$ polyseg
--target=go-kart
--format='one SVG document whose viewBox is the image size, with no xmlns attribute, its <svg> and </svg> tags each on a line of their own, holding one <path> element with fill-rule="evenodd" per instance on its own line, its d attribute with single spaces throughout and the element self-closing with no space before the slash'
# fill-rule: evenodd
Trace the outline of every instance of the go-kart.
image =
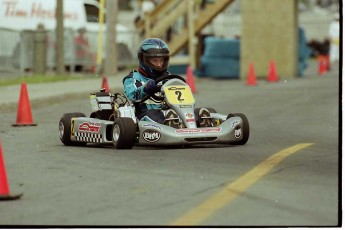
<svg viewBox="0 0 345 230">
<path fill-rule="evenodd" d="M 141 102 L 151 99 L 162 102 L 162 110 L 173 109 L 178 115 L 178 127 L 173 127 L 152 121 L 139 120 L 135 115 L 135 105 L 122 93 L 110 94 L 103 89 L 90 95 L 90 99 L 92 110 L 90 117 L 86 117 L 84 113 L 67 113 L 62 116 L 59 122 L 59 137 L 63 144 L 67 146 L 80 146 L 89 143 L 112 144 L 118 149 L 131 149 L 135 144 L 142 145 L 157 145 L 161 146 L 203 144 L 219 144 L 242 145 L 246 144 L 249 138 L 249 123 L 247 117 L 241 113 L 232 113 L 225 115 L 218 113 L 212 108 L 207 108 L 209 112 L 210 127 L 200 127 L 200 119 L 199 114 L 200 108 L 195 108 L 195 100 L 191 90 L 184 78 L 178 75 L 166 75 L 155 80 L 156 84 L 161 86 L 161 91 L 155 94 L 149 94 L 144 97 Z"/>
</svg>

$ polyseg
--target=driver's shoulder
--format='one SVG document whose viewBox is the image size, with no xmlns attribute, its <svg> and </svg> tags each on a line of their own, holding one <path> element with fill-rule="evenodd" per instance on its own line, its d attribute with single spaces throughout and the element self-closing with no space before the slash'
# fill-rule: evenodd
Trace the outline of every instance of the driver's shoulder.
<svg viewBox="0 0 345 230">
<path fill-rule="evenodd" d="M 129 79 L 135 80 L 139 80 L 140 81 L 143 77 L 137 70 L 133 70 L 131 71 L 123 78 L 123 82 L 124 82 Z"/>
</svg>

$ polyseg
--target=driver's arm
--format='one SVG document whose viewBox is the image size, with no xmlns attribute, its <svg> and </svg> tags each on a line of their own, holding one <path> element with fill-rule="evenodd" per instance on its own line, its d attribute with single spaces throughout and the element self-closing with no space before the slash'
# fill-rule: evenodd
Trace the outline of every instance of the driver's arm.
<svg viewBox="0 0 345 230">
<path fill-rule="evenodd" d="M 125 77 L 123 81 L 124 88 L 124 92 L 127 97 L 132 101 L 135 102 L 139 102 L 146 94 L 144 91 L 144 87 L 140 82 L 136 80 L 132 77 Z"/>
</svg>

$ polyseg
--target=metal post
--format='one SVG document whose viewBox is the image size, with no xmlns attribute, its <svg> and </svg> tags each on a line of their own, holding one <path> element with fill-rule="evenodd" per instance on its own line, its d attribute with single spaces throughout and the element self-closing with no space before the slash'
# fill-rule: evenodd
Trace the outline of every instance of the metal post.
<svg viewBox="0 0 345 230">
<path fill-rule="evenodd" d="M 25 37 L 24 33 L 26 32 L 22 31 L 20 34 L 21 39 L 19 45 L 19 51 L 20 49 L 19 58 L 19 62 L 20 70 L 21 74 L 24 74 L 25 72 L 25 44 L 26 44 L 24 39 Z"/>
<path fill-rule="evenodd" d="M 64 74 L 64 32 L 63 13 L 63 0 L 56 0 L 57 4 L 56 9 L 56 46 L 57 44 L 56 53 L 56 66 L 57 74 L 60 75 Z"/>
<path fill-rule="evenodd" d="M 107 13 L 108 11 L 106 25 L 107 26 L 106 37 L 106 47 L 105 70 L 105 74 L 108 75 L 114 75 L 117 73 L 118 69 L 118 61 L 116 35 L 116 30 L 115 30 L 117 22 L 118 6 L 118 0 L 110 0 L 112 1 L 107 1 Z"/>
<path fill-rule="evenodd" d="M 35 74 L 45 74 L 46 72 L 46 61 L 47 53 L 46 44 L 47 34 L 45 30 L 44 25 L 40 24 L 39 24 L 36 31 L 34 31 L 34 60 L 33 64 L 34 68 L 33 69 Z"/>
<path fill-rule="evenodd" d="M 194 14 L 193 9 L 194 5 L 194 1 L 190 0 L 188 2 L 188 33 L 189 37 L 188 42 L 188 49 L 189 53 L 190 65 L 191 66 L 193 70 L 195 70 L 196 64 L 195 59 L 194 34 Z"/>
<path fill-rule="evenodd" d="M 146 12 L 144 13 L 145 25 L 145 38 L 147 38 L 151 37 L 151 22 L 150 17 L 148 12 Z"/>
<path fill-rule="evenodd" d="M 100 73 L 101 71 L 102 61 L 103 55 L 102 51 L 103 47 L 103 30 L 104 16 L 104 12 L 105 0 L 100 0 L 99 18 L 99 23 L 98 40 L 97 57 L 97 73 Z"/>
</svg>

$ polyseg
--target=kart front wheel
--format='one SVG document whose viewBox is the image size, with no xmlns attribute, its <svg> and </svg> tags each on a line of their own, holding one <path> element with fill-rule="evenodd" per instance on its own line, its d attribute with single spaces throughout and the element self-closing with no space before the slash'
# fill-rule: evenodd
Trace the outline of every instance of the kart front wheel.
<svg viewBox="0 0 345 230">
<path fill-rule="evenodd" d="M 73 141 L 71 139 L 72 119 L 72 118 L 85 117 L 86 117 L 85 114 L 76 112 L 77 113 L 67 113 L 62 116 L 59 122 L 59 137 L 62 143 L 67 146 L 84 146 L 88 143 L 85 142 L 81 142 Z"/>
<path fill-rule="evenodd" d="M 228 118 L 233 117 L 240 117 L 242 120 L 242 126 L 238 129 L 234 131 L 237 132 L 241 133 L 242 137 L 243 138 L 238 141 L 234 142 L 231 142 L 232 145 L 242 145 L 246 144 L 249 138 L 250 129 L 248 120 L 246 116 L 244 114 L 240 113 L 233 113 L 228 115 Z"/>
<path fill-rule="evenodd" d="M 131 149 L 135 143 L 136 139 L 136 126 L 132 118 L 121 117 L 123 118 L 116 118 L 114 122 L 112 136 L 113 145 L 118 149 Z"/>
</svg>

